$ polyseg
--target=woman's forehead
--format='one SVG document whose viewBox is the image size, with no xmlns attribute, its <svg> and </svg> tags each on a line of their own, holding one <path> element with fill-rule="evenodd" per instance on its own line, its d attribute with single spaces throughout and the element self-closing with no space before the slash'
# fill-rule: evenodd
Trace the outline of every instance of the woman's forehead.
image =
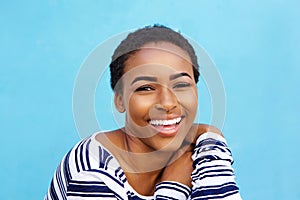
<svg viewBox="0 0 300 200">
<path fill-rule="evenodd" d="M 145 72 L 150 72 L 155 69 L 160 71 L 159 68 L 169 68 L 175 70 L 175 71 L 180 70 L 188 70 L 188 71 L 192 70 L 192 64 L 188 54 L 183 50 L 179 47 L 170 43 L 164 42 L 160 42 L 158 43 L 149 43 L 145 45 L 138 51 L 136 53 L 129 57 L 125 64 L 124 73 L 129 71 L 136 67 L 139 67 L 139 71 L 145 70 Z"/>
<path fill-rule="evenodd" d="M 189 54 L 185 50 L 178 46 L 172 43 L 163 41 L 158 41 L 160 42 L 153 42 L 147 43 L 140 48 L 141 49 L 150 49 L 164 52 L 168 52 L 168 53 L 176 55 L 185 59 L 190 60 L 190 58 Z"/>
</svg>

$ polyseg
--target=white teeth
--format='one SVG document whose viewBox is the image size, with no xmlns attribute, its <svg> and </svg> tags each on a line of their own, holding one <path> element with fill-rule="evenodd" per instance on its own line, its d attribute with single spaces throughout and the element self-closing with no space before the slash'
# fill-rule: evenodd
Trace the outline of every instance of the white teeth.
<svg viewBox="0 0 300 200">
<path fill-rule="evenodd" d="M 150 120 L 150 122 L 148 122 L 152 125 L 157 126 L 161 125 L 159 126 L 165 125 L 163 126 L 168 125 L 172 125 L 180 122 L 181 121 L 181 117 L 179 117 L 174 119 L 168 120 Z"/>
</svg>

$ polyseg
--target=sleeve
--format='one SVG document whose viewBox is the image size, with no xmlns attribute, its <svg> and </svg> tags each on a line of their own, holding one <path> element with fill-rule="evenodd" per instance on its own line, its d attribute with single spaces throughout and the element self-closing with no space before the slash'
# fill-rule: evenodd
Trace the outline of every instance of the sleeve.
<svg viewBox="0 0 300 200">
<path fill-rule="evenodd" d="M 67 167 L 66 163 L 67 163 L 69 158 L 70 152 L 63 158 L 63 159 L 57 168 L 52 179 L 47 193 L 44 199 L 45 200 L 67 200 L 66 187 L 67 186 L 69 177 L 68 174 L 64 173 L 66 171 Z"/>
<path fill-rule="evenodd" d="M 195 148 L 192 156 L 194 169 L 192 173 L 192 183 L 193 185 L 191 195 L 191 199 L 197 199 L 201 200 L 208 199 L 236 200 L 242 199 L 239 193 L 239 189 L 236 184 L 234 177 L 234 172 L 232 167 L 233 161 L 231 152 L 227 146 L 226 141 L 223 137 L 215 133 L 208 132 L 201 135 L 197 140 Z"/>
<path fill-rule="evenodd" d="M 91 199 L 95 200 L 99 199 L 103 200 L 106 199 L 108 200 L 125 199 L 124 196 L 121 196 L 124 189 L 122 184 L 107 172 L 103 170 L 82 170 L 84 164 L 86 164 L 85 159 L 79 156 L 81 152 L 77 152 L 73 150 L 68 153 L 61 162 L 56 170 L 51 182 L 47 193 L 44 199 L 47 200 L 86 200 Z M 112 187 L 116 188 L 116 190 L 111 190 Z M 79 159 L 75 160 L 77 156 Z M 114 191 L 121 191 L 118 193 Z"/>
<path fill-rule="evenodd" d="M 50 187 L 46 196 L 45 195 L 45 200 L 105 200 L 109 200 L 124 199 L 119 195 L 113 191 L 101 180 L 91 173 L 87 171 L 85 173 L 81 173 L 74 179 L 68 180 L 67 185 L 62 185 L 62 183 L 56 178 L 60 176 L 60 171 L 57 171 L 51 183 Z"/>
<path fill-rule="evenodd" d="M 190 196 L 191 190 L 189 187 L 183 184 L 177 182 L 171 181 L 164 181 L 156 185 L 156 188 L 154 196 L 156 200 L 184 200 L 188 198 Z"/>
</svg>

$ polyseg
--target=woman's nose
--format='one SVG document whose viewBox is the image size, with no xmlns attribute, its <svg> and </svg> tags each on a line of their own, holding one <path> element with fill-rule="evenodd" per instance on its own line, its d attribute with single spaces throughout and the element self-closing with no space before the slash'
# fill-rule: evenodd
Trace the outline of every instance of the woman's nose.
<svg viewBox="0 0 300 200">
<path fill-rule="evenodd" d="M 162 110 L 166 112 L 170 112 L 172 110 L 177 107 L 177 98 L 173 91 L 166 87 L 163 87 L 160 92 L 159 95 L 159 101 L 157 105 L 156 103 L 156 107 L 158 110 Z"/>
</svg>

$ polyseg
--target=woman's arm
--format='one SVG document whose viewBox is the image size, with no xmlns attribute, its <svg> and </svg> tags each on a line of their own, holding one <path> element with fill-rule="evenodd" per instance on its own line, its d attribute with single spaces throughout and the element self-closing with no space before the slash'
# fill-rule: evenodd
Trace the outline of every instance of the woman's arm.
<svg viewBox="0 0 300 200">
<path fill-rule="evenodd" d="M 206 199 L 226 199 L 237 200 L 241 199 L 238 188 L 235 181 L 233 167 L 232 169 L 233 160 L 231 152 L 228 147 L 225 139 L 218 133 L 210 132 L 206 132 L 208 133 L 201 134 L 196 143 L 192 156 L 194 169 L 192 173 L 192 182 L 193 186 L 192 188 L 191 199 Z"/>
<path fill-rule="evenodd" d="M 234 178 L 233 170 L 231 165 L 233 161 L 230 150 L 229 150 L 221 132 L 217 128 L 206 125 L 195 125 L 194 127 L 197 131 L 191 134 L 187 139 L 187 143 L 188 147 L 183 146 L 175 156 L 179 157 L 174 162 L 167 166 L 162 175 L 162 180 L 170 180 L 191 187 L 191 199 L 208 199 L 212 198 L 217 199 L 232 199 L 236 200 L 241 199 Z"/>
<path fill-rule="evenodd" d="M 91 139 L 87 139 L 80 142 L 65 156 L 57 168 L 51 182 L 47 193 L 44 200 L 58 200 L 89 199 L 94 200 L 99 199 L 118 199 L 127 198 L 124 187 L 123 183 L 105 170 L 105 166 L 93 167 L 93 165 L 99 166 L 99 161 L 93 159 L 97 156 L 91 154 L 91 150 L 89 147 Z M 100 160 L 104 162 L 100 163 L 108 163 L 109 158 L 110 154 L 104 154 L 104 152 Z M 110 189 L 114 187 L 114 190 Z"/>
</svg>

